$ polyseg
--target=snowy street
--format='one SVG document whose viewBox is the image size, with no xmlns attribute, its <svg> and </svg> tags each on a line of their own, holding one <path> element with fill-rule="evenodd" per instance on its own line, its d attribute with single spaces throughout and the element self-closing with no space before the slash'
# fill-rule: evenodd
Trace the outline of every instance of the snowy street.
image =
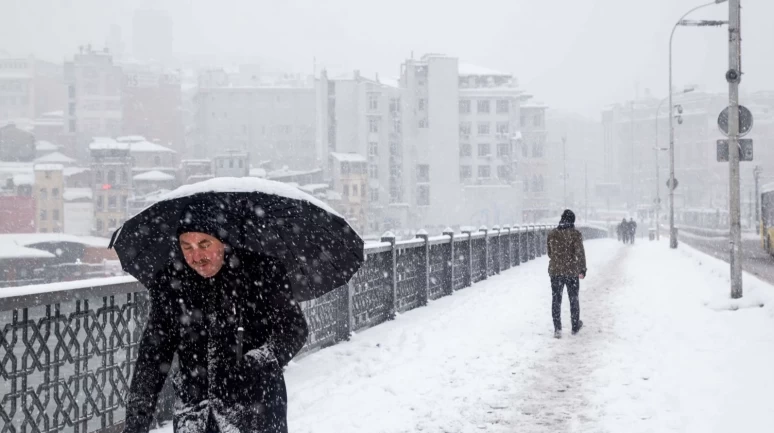
<svg viewBox="0 0 774 433">
<path fill-rule="evenodd" d="M 746 275 L 746 294 L 737 311 L 729 311 L 727 265 L 685 246 L 673 252 L 664 244 L 642 242 L 630 247 L 604 240 L 588 242 L 589 276 L 581 285 L 581 316 L 585 326 L 578 336 L 570 335 L 568 298 L 563 301 L 564 336 L 559 340 L 552 338 L 549 289 L 545 257 L 511 270 L 354 336 L 351 341 L 315 353 L 291 364 L 287 371 L 290 431 L 297 433 L 396 432 L 514 432 L 771 432 L 770 414 L 774 412 L 774 402 L 767 391 L 774 389 L 774 310 L 770 301 L 774 296 L 774 287 Z"/>
<path fill-rule="evenodd" d="M 642 243 L 628 248 L 609 240 L 588 243 L 590 277 L 582 283 L 581 308 L 586 328 L 577 336 L 568 335 L 569 309 L 566 297 L 563 303 L 564 339 L 551 339 L 550 298 L 544 258 L 494 278 L 354 337 L 352 342 L 314 354 L 291 367 L 288 374 L 291 428 L 297 432 L 503 431 L 582 431 L 770 431 L 767 418 L 774 408 L 765 391 L 774 387 L 774 326 L 771 306 L 733 312 L 708 309 L 726 293 L 725 266 L 699 253 L 682 250 L 671 252 L 662 245 Z M 755 289 L 772 293 L 772 287 L 748 278 L 748 298 L 760 296 Z"/>
</svg>

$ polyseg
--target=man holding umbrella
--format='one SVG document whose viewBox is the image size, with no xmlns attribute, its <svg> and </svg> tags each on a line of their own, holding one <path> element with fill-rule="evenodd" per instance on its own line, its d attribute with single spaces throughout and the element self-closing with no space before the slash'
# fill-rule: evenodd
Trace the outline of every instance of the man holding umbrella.
<svg viewBox="0 0 774 433">
<path fill-rule="evenodd" d="M 128 221 L 114 236 L 113 240 L 123 267 L 149 288 L 151 303 L 148 320 L 142 338 L 127 401 L 125 433 L 147 433 L 153 420 L 157 398 L 177 353 L 179 366 L 172 378 L 178 398 L 174 419 L 174 430 L 178 433 L 287 433 L 287 397 L 282 370 L 304 345 L 309 331 L 298 301 L 314 298 L 344 284 L 362 265 L 362 241 L 338 214 L 307 196 L 291 191 L 259 179 L 244 181 L 236 188 L 223 179 L 212 179 L 192 188 L 183 187 Z M 321 231 L 312 227 L 324 221 L 330 223 Z M 330 245 L 340 247 L 331 252 Z"/>
</svg>

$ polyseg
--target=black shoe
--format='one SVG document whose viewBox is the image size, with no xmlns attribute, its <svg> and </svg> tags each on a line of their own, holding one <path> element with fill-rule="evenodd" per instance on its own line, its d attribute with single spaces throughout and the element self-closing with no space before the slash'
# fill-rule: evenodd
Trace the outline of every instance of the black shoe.
<svg viewBox="0 0 774 433">
<path fill-rule="evenodd" d="M 580 331 L 583 326 L 583 322 L 581 321 L 579 321 L 578 327 L 572 330 L 572 334 L 574 335 L 576 334 Z"/>
</svg>

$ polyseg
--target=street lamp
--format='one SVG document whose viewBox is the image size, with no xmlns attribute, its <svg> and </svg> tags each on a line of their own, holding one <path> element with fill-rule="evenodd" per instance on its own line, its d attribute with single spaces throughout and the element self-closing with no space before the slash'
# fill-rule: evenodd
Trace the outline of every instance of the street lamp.
<svg viewBox="0 0 774 433">
<path fill-rule="evenodd" d="M 673 112 L 674 108 L 672 100 L 672 44 L 674 33 L 678 26 L 717 26 L 728 23 L 723 21 L 693 21 L 685 20 L 686 16 L 699 9 L 710 6 L 726 2 L 728 0 L 715 0 L 715 1 L 697 6 L 685 13 L 674 25 L 670 35 L 669 44 L 669 90 L 669 150 L 670 166 L 669 189 L 669 195 L 670 215 L 669 219 L 670 225 L 670 248 L 677 248 L 677 235 L 674 224 L 674 200 L 675 178 L 675 162 L 674 141 Z"/>
<path fill-rule="evenodd" d="M 659 213 L 661 205 L 660 192 L 660 176 L 659 151 L 668 151 L 670 148 L 661 148 L 658 143 L 659 137 L 658 131 L 659 129 L 659 114 L 663 104 L 670 97 L 666 96 L 658 104 L 655 116 L 655 142 L 656 146 L 653 148 L 655 151 L 656 177 L 655 175 L 656 183 L 655 219 L 656 239 L 660 241 L 660 224 Z M 680 94 L 686 94 L 694 91 L 696 87 L 686 87 Z"/>
</svg>

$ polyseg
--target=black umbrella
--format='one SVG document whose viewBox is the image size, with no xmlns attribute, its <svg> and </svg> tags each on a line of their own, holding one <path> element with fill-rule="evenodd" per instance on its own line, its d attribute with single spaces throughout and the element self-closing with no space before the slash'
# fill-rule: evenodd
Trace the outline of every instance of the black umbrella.
<svg viewBox="0 0 774 433">
<path fill-rule="evenodd" d="M 289 274 L 294 295 L 298 301 L 313 299 L 347 283 L 364 262 L 363 241 L 346 220 L 326 204 L 290 185 L 256 178 L 216 178 L 191 185 L 185 185 L 165 195 L 158 201 L 127 221 L 114 233 L 109 248 L 115 248 L 123 269 L 147 287 L 151 286 L 159 273 L 184 263 L 178 241 L 178 227 L 192 216 L 191 212 L 201 213 L 219 226 L 221 236 L 233 249 L 252 251 L 280 259 Z"/>
</svg>

